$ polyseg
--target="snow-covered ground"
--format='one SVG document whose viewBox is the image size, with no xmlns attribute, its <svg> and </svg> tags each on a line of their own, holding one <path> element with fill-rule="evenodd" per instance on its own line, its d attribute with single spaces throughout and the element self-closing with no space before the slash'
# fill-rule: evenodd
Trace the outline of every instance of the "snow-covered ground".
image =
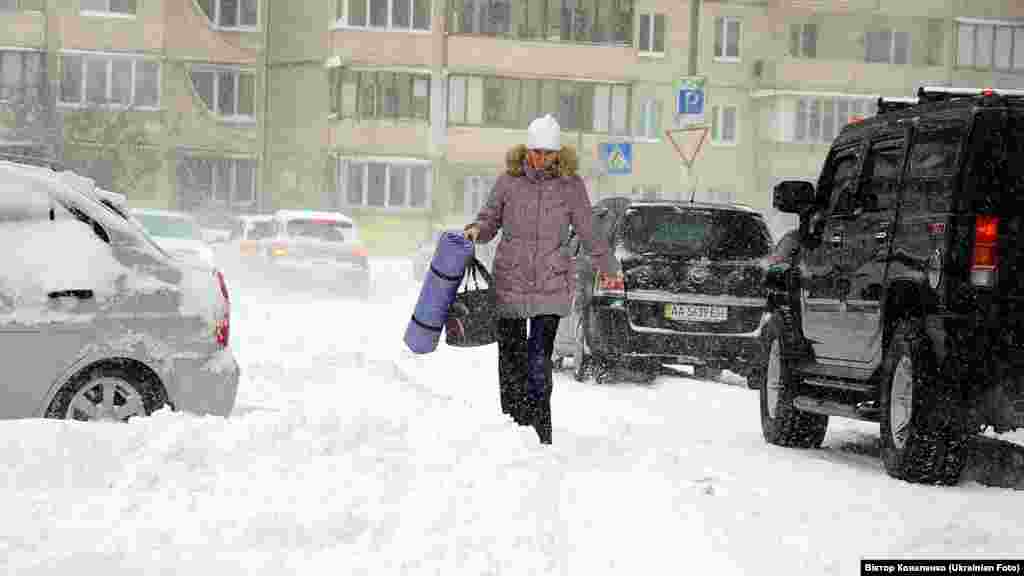
<svg viewBox="0 0 1024 576">
<path fill-rule="evenodd" d="M 0 561 L 10 574 L 515 574 L 858 574 L 861 557 L 1006 557 L 1020 554 L 1024 537 L 1024 499 L 1019 491 L 967 482 L 953 489 L 912 485 L 887 478 L 876 455 L 877 426 L 834 419 L 823 450 L 799 451 L 768 447 L 761 438 L 755 392 L 726 383 L 662 377 L 652 386 L 578 384 L 566 374 L 557 375 L 553 400 L 554 446 L 540 447 L 532 430 L 517 427 L 499 414 L 494 347 L 462 351 L 441 346 L 434 354 L 414 358 L 403 349 L 402 336 L 417 293 L 404 261 L 375 261 L 377 291 L 371 303 L 278 293 L 238 274 L 232 275 L 232 344 L 244 371 L 236 413 L 227 419 L 164 412 L 123 425 L 32 421 L 0 422 L 0 454 L 5 468 L 0 485 Z M 999 475 L 969 470 L 968 478 Z M 1011 445 L 1008 461 L 1021 458 Z"/>
</svg>

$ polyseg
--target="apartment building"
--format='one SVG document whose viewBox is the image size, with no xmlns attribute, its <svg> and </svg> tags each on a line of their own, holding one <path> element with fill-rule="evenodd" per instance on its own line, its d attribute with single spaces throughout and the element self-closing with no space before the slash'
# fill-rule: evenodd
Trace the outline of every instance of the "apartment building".
<svg viewBox="0 0 1024 576">
<path fill-rule="evenodd" d="M 101 130 L 74 130 L 63 153 L 69 163 L 102 180 L 133 183 L 127 191 L 136 205 L 176 207 L 196 211 L 265 211 L 277 208 L 339 209 L 356 216 L 375 254 L 404 253 L 436 225 L 460 226 L 476 212 L 503 166 L 506 149 L 525 140 L 525 126 L 536 116 L 552 112 L 563 126 L 563 140 L 578 146 L 581 172 L 594 200 L 617 194 L 738 201 L 766 211 L 777 233 L 794 223 L 770 209 L 771 185 L 784 178 L 816 178 L 829 143 L 850 119 L 872 114 L 878 95 L 911 95 L 919 85 L 1020 87 L 1024 82 L 1024 4 L 1016 0 L 691 0 L 247 0 L 0 0 L 0 100 L 12 101 L 16 92 L 54 99 L 60 119 L 102 105 L 103 116 L 136 128 L 120 132 L 132 154 L 112 154 Z M 676 126 L 674 82 L 685 75 L 706 76 L 705 116 L 710 136 L 692 169 L 686 170 L 663 131 Z M 598 155 L 601 143 L 630 141 L 633 153 L 631 174 L 611 174 Z M 0 137 L 16 145 L 23 135 L 7 130 Z"/>
<path fill-rule="evenodd" d="M 7 128 L 0 136 L 9 144 L 28 144 L 27 139 L 50 147 L 67 165 L 94 178 L 103 185 L 127 193 L 133 205 L 205 211 L 246 211 L 264 208 L 260 166 L 264 143 L 261 119 L 265 103 L 263 1 L 248 0 L 4 0 L 0 7 L 0 97 L 7 106 Z"/>
</svg>

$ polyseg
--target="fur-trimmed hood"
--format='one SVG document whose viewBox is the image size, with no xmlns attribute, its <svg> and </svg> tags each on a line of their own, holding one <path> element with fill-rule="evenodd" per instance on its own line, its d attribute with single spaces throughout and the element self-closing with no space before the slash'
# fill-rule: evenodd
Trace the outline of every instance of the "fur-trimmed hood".
<svg viewBox="0 0 1024 576">
<path fill-rule="evenodd" d="M 578 157 L 575 147 L 568 145 L 563 145 L 559 151 L 556 163 L 559 177 L 569 177 L 577 175 L 578 163 Z M 527 146 L 521 144 L 513 147 L 506 153 L 506 170 L 508 174 L 514 177 L 524 176 L 523 164 L 527 155 Z"/>
</svg>

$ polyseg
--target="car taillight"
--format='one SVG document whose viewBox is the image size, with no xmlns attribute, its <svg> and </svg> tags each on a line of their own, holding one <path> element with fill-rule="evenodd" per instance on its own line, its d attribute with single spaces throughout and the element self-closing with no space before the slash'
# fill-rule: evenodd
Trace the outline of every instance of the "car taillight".
<svg viewBox="0 0 1024 576">
<path fill-rule="evenodd" d="M 623 292 L 625 289 L 623 276 L 619 275 L 610 275 L 603 273 L 599 273 L 597 277 L 597 289 L 602 291 Z"/>
<path fill-rule="evenodd" d="M 228 291 L 224 277 L 221 271 L 216 270 L 215 273 L 224 305 L 224 314 L 217 322 L 215 329 L 215 333 L 217 344 L 224 348 L 228 347 L 230 331 L 230 301 Z"/>
<path fill-rule="evenodd" d="M 994 285 L 996 271 L 998 264 L 997 242 L 998 236 L 998 216 L 976 216 L 974 246 L 971 261 L 971 280 L 974 285 L 990 287 Z"/>
<path fill-rule="evenodd" d="M 353 248 L 353 254 L 360 258 L 368 258 L 368 252 L 366 248 L 362 246 L 357 246 Z"/>
</svg>

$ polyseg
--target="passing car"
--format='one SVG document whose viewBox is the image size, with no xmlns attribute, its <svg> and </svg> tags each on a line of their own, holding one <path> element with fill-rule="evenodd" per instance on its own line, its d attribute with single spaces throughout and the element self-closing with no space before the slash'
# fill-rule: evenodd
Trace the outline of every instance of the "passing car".
<svg viewBox="0 0 1024 576">
<path fill-rule="evenodd" d="M 130 215 L 139 222 L 153 240 L 169 253 L 175 256 L 187 259 L 197 259 L 204 264 L 212 267 L 216 265 L 213 249 L 203 238 L 199 224 L 195 217 L 187 213 L 166 210 L 144 209 L 130 209 Z"/>
<path fill-rule="evenodd" d="M 911 482 L 956 484 L 965 464 L 969 436 L 991 426 L 998 433 L 1024 428 L 1024 222 L 1024 162 L 1024 92 L 923 87 L 912 101 L 879 99 L 878 116 L 844 127 L 829 149 L 818 182 L 784 181 L 775 187 L 773 201 L 778 211 L 800 215 L 799 248 L 791 264 L 777 263 L 767 274 L 770 320 L 764 332 L 766 384 L 761 390 L 760 418 L 765 441 L 778 446 L 813 448 L 821 445 L 831 416 L 879 423 L 881 457 L 888 475 Z"/>
<path fill-rule="evenodd" d="M 198 414 L 229 415 L 235 403 L 240 370 L 229 346 L 231 304 L 222 273 L 200 262 L 175 258 L 157 244 L 135 220 L 107 205 L 114 199 L 92 188 L 92 181 L 70 172 L 0 161 L 0 240 L 8 249 L 0 253 L 0 362 L 8 371 L 0 393 L 0 419 L 39 417 L 82 420 L 124 421 L 166 407 Z"/>
<path fill-rule="evenodd" d="M 576 259 L 575 301 L 571 317 L 563 320 L 555 350 L 573 358 L 574 377 L 583 381 L 591 372 L 598 376 L 619 365 L 652 379 L 666 365 L 692 366 L 698 377 L 705 377 L 713 370 L 728 369 L 745 377 L 752 388 L 760 383 L 762 350 L 761 333 L 766 321 L 766 299 L 762 278 L 773 241 L 762 215 L 742 205 L 612 198 L 599 201 L 593 208 L 594 231 L 606 238 L 623 270 L 622 280 L 596 275 L 589 255 L 582 249 Z"/>
<path fill-rule="evenodd" d="M 358 227 L 351 218 L 339 212 L 327 212 L 307 210 L 279 210 L 273 214 L 274 235 L 262 245 L 265 260 L 274 273 L 292 285 L 299 285 L 305 288 L 326 289 L 331 292 L 343 295 L 354 295 L 362 299 L 369 299 L 372 287 L 372 279 L 367 250 L 360 241 Z"/>
</svg>

